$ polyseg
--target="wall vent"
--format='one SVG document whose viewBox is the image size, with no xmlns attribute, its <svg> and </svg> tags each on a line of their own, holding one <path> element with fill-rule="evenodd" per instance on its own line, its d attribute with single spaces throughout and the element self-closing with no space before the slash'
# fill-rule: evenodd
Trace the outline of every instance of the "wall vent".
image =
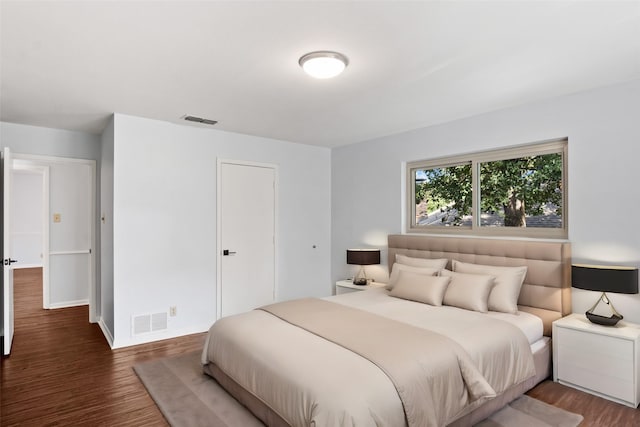
<svg viewBox="0 0 640 427">
<path fill-rule="evenodd" d="M 138 315 L 132 317 L 132 333 L 134 336 L 168 329 L 168 314 L 164 312 L 150 314 Z"/>
<path fill-rule="evenodd" d="M 184 120 L 199 123 L 210 125 L 214 125 L 218 123 L 218 121 L 210 119 L 203 118 L 189 115 L 186 115 L 182 117 Z"/>
</svg>

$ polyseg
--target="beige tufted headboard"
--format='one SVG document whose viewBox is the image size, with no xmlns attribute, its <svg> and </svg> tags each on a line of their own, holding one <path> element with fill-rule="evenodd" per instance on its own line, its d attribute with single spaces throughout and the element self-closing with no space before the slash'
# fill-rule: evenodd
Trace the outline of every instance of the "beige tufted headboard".
<svg viewBox="0 0 640 427">
<path fill-rule="evenodd" d="M 420 258 L 446 258 L 450 260 L 447 268 L 451 269 L 451 259 L 472 263 L 501 266 L 528 266 L 527 272 L 518 302 L 520 310 L 535 314 L 544 321 L 544 335 L 551 336 L 551 322 L 571 312 L 571 298 L 570 269 L 571 261 L 570 242 L 542 242 L 534 241 L 425 236 L 415 235 L 388 235 L 388 262 L 390 271 L 397 253 Z"/>
</svg>

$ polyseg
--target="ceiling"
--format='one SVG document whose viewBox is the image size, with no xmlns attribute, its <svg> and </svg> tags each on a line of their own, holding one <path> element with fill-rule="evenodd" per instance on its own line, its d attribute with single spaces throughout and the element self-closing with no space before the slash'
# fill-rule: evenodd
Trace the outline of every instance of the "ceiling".
<svg viewBox="0 0 640 427">
<path fill-rule="evenodd" d="M 0 6 L 0 121 L 100 133 L 113 112 L 185 124 L 180 118 L 186 114 L 218 120 L 217 129 L 328 147 L 344 145 L 533 101 L 640 78 L 640 1 L 552 1 L 306 2 L 78 1 L 1 1 Z M 330 80 L 316 80 L 304 74 L 297 62 L 300 56 L 314 50 L 336 50 L 348 56 L 350 64 L 342 75 Z"/>
</svg>

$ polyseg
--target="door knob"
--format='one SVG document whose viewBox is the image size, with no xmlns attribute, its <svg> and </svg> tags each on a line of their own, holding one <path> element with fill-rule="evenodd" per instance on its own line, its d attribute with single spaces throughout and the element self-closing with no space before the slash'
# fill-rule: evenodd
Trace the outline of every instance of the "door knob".
<svg viewBox="0 0 640 427">
<path fill-rule="evenodd" d="M 227 249 L 224 249 L 223 252 L 223 256 L 235 255 L 236 253 L 235 251 L 231 251 Z"/>
</svg>

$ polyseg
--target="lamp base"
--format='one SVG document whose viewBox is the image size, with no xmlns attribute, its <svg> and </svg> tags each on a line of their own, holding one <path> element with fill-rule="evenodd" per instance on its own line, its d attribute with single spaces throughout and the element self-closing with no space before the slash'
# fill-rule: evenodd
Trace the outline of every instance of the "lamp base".
<svg viewBox="0 0 640 427">
<path fill-rule="evenodd" d="M 364 266 L 361 265 L 358 274 L 353 278 L 353 282 L 352 282 L 354 285 L 363 286 L 367 285 L 368 280 L 367 280 L 364 269 Z"/>
<path fill-rule="evenodd" d="M 610 317 L 601 316 L 587 311 L 585 314 L 589 321 L 595 324 L 606 326 L 615 326 L 619 321 L 623 319 L 623 316 L 621 315 L 612 314 Z"/>
</svg>

